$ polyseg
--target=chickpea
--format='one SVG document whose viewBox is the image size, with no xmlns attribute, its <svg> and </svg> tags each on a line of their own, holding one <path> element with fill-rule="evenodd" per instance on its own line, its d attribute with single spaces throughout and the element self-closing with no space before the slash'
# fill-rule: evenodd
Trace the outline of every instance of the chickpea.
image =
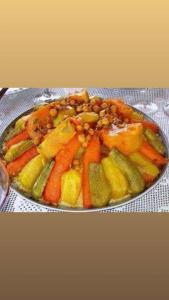
<svg viewBox="0 0 169 300">
<path fill-rule="evenodd" d="M 53 118 L 54 117 L 57 115 L 57 110 L 55 108 L 51 108 L 53 109 L 50 109 L 50 114 Z"/>
<path fill-rule="evenodd" d="M 100 111 L 100 107 L 98 105 L 94 105 L 93 107 L 93 111 L 97 113 Z"/>
<path fill-rule="evenodd" d="M 99 114 L 101 116 L 99 117 L 104 117 L 104 116 L 106 112 L 105 110 L 101 110 Z"/>
<path fill-rule="evenodd" d="M 83 109 L 82 107 L 83 112 L 88 112 L 88 110 L 89 110 L 87 105 L 83 105 Z"/>
<path fill-rule="evenodd" d="M 80 164 L 80 163 L 78 159 L 74 159 L 73 162 L 73 166 L 79 166 Z"/>
<path fill-rule="evenodd" d="M 84 143 L 85 141 L 85 135 L 83 134 L 79 135 L 78 138 L 80 143 Z"/>
<path fill-rule="evenodd" d="M 77 106 L 76 110 L 77 112 L 81 112 L 82 110 L 82 106 Z"/>
<path fill-rule="evenodd" d="M 48 129 L 52 128 L 52 124 L 50 123 L 48 123 L 47 126 Z"/>
<path fill-rule="evenodd" d="M 90 103 L 92 104 L 90 105 L 95 105 L 96 101 L 96 99 L 91 99 Z"/>
<path fill-rule="evenodd" d="M 79 132 L 83 131 L 83 129 L 82 125 L 77 125 L 76 128 L 77 131 Z"/>
<path fill-rule="evenodd" d="M 88 142 L 86 141 L 82 143 L 82 147 L 85 148 L 88 146 Z"/>
<path fill-rule="evenodd" d="M 108 107 L 108 104 L 105 102 L 104 101 L 101 105 L 101 108 L 104 109 Z"/>
<path fill-rule="evenodd" d="M 102 121 L 103 126 L 104 125 L 108 125 L 109 124 L 109 120 L 107 118 L 103 118 Z"/>
<path fill-rule="evenodd" d="M 103 123 L 102 125 L 102 120 L 99 120 L 97 123 L 98 128 L 99 127 L 102 127 Z"/>
<path fill-rule="evenodd" d="M 90 128 L 88 131 L 88 132 L 90 135 L 94 135 L 94 129 Z"/>
<path fill-rule="evenodd" d="M 40 141 L 40 136 L 36 136 L 38 137 L 35 137 L 33 141 L 35 145 L 39 145 Z"/>
<path fill-rule="evenodd" d="M 70 100 L 70 105 L 74 105 L 75 104 L 75 100 L 73 99 Z"/>
<path fill-rule="evenodd" d="M 66 119 L 70 116 L 66 114 L 65 114 L 64 117 L 64 119 Z"/>
<path fill-rule="evenodd" d="M 91 126 L 87 123 L 83 123 L 85 124 L 83 126 L 84 130 L 88 130 L 90 127 Z"/>
</svg>

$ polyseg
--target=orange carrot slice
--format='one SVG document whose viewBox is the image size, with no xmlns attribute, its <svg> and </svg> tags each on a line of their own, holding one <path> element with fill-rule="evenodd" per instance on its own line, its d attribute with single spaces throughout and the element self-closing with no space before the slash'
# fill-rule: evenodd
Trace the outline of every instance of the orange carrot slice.
<svg viewBox="0 0 169 300">
<path fill-rule="evenodd" d="M 28 139 L 29 137 L 28 132 L 25 130 L 23 131 L 17 135 L 15 136 L 5 143 L 6 148 L 10 148 L 11 146 L 20 142 Z"/>
<path fill-rule="evenodd" d="M 12 176 L 16 176 L 29 161 L 38 154 L 38 152 L 35 146 L 33 146 L 33 147 L 29 149 L 29 150 L 25 152 L 19 157 L 7 165 L 7 170 L 9 175 Z"/>
<path fill-rule="evenodd" d="M 63 149 L 58 152 L 55 159 L 55 163 L 48 180 L 44 192 L 44 199 L 46 202 L 53 203 L 57 204 L 59 201 L 61 193 L 61 178 L 64 172 L 68 170 L 70 167 L 74 157 L 79 149 L 80 147 L 80 143 L 78 137 L 78 135 L 75 135 L 69 142 L 69 143 L 65 145 Z"/>
<path fill-rule="evenodd" d="M 160 166 L 165 165 L 168 161 L 165 157 L 158 153 L 148 142 L 144 141 L 143 142 L 140 149 L 139 150 L 140 152 L 152 161 L 158 166 Z"/>
</svg>

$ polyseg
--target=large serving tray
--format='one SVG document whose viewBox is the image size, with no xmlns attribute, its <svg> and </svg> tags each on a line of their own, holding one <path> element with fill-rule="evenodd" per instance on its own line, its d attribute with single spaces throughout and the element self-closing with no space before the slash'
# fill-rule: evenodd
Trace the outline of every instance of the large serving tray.
<svg viewBox="0 0 169 300">
<path fill-rule="evenodd" d="M 167 165 L 165 165 L 161 171 L 160 175 L 158 177 L 151 186 L 138 195 L 134 197 L 125 199 L 120 202 L 116 203 L 113 203 L 108 206 L 101 208 L 93 208 L 89 209 L 81 208 L 72 208 L 64 206 L 61 206 L 55 207 L 44 203 L 38 202 L 33 199 L 29 197 L 19 190 L 11 183 L 11 188 L 18 194 L 22 196 L 22 198 L 23 198 L 32 203 L 35 203 L 42 207 L 48 208 L 52 208 L 54 210 L 62 212 L 91 212 L 106 211 L 113 208 L 117 208 L 121 206 L 123 206 L 132 202 L 135 201 L 141 197 L 145 195 L 157 185 L 164 175 L 166 171 L 167 167 Z M 5 129 L 2 134 L 0 138 L 0 151 L 2 150 L 1 146 L 3 142 L 5 136 L 9 130 L 15 123 L 19 118 L 30 113 L 36 109 L 34 108 L 33 108 L 26 111 L 22 114 L 13 120 Z M 169 146 L 168 141 L 165 135 L 161 129 L 159 127 L 159 133 L 165 146 L 165 151 L 167 158 L 169 155 Z M 148 116 L 142 112 L 135 108 L 133 109 L 143 114 L 146 119 L 154 123 L 159 126 L 157 123 Z"/>
</svg>

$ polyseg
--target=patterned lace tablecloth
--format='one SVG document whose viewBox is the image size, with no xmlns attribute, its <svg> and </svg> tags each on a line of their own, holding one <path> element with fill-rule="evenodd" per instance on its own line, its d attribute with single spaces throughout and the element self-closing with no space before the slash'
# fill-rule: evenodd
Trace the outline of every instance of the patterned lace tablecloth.
<svg viewBox="0 0 169 300">
<path fill-rule="evenodd" d="M 104 97 L 122 97 L 127 102 L 132 105 L 134 105 L 141 101 L 146 104 L 152 102 L 158 105 L 158 110 L 154 113 L 150 115 L 159 125 L 169 139 L 169 117 L 164 113 L 163 108 L 169 98 L 169 89 L 122 89 L 90 88 L 89 91 L 90 95 L 100 95 Z M 115 209 L 116 208 L 107 211 L 111 212 L 158 212 L 169 211 L 169 166 L 164 176 L 157 186 L 145 195 L 133 202 Z M 34 106 L 34 98 L 43 92 L 43 89 L 26 89 L 16 93 L 5 95 L 0 104 L 0 114 L 6 116 L 0 120 L 0 135 L 8 124 L 14 119 L 22 113 Z M 39 206 L 38 204 L 29 202 L 10 188 L 7 204 L 3 207 L 2 211 L 9 212 L 54 212 L 55 210 L 48 208 Z M 59 88 L 57 89 L 52 89 L 59 96 L 65 95 L 66 89 Z"/>
</svg>

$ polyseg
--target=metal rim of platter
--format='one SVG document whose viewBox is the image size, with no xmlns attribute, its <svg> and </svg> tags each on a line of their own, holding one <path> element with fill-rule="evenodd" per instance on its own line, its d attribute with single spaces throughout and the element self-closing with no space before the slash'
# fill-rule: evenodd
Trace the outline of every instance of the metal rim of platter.
<svg viewBox="0 0 169 300">
<path fill-rule="evenodd" d="M 4 168 L 3 161 L 2 163 L 0 159 L 0 209 L 2 209 L 6 203 L 7 202 L 7 198 L 9 187 L 9 177 L 5 167 Z"/>
<path fill-rule="evenodd" d="M 136 196 L 131 198 L 127 198 L 120 202 L 108 205 L 108 206 L 101 208 L 93 208 L 89 209 L 81 208 L 73 208 L 64 206 L 56 207 L 36 201 L 33 199 L 27 197 L 21 192 L 12 186 L 10 188 L 13 190 L 24 199 L 32 203 L 47 209 L 51 209 L 58 212 L 77 212 L 84 213 L 89 212 L 87 213 L 94 212 L 102 212 L 106 211 L 123 206 L 135 201 L 141 197 L 145 195 L 155 187 L 161 180 L 165 173 L 167 169 L 167 165 L 165 165 L 162 170 L 159 176 L 153 184 L 148 188 L 143 191 L 143 192 Z M 169 145 L 167 137 L 159 126 L 152 118 L 146 115 L 146 114 L 135 108 L 133 108 L 137 111 L 143 114 L 146 119 L 152 122 L 158 126 L 160 135 L 165 146 L 165 153 L 168 158 L 169 155 Z M 32 111 L 36 109 L 36 107 L 33 107 L 33 108 L 26 111 L 22 114 L 13 120 L 6 128 L 3 132 L 0 138 L 0 144 L 2 144 L 3 140 L 4 137 L 12 125 L 21 117 L 32 112 Z M 5 198 L 5 199 L 1 200 L 0 198 L 0 210 L 4 205 L 4 201 L 6 200 L 7 196 L 7 192 L 6 191 Z M 8 180 L 8 188 L 10 185 L 9 182 L 9 178 Z M 1 163 L 0 167 L 3 164 Z M 2 205 L 1 207 L 1 203 L 2 201 Z M 46 101 L 49 102 L 51 101 Z"/>
</svg>

